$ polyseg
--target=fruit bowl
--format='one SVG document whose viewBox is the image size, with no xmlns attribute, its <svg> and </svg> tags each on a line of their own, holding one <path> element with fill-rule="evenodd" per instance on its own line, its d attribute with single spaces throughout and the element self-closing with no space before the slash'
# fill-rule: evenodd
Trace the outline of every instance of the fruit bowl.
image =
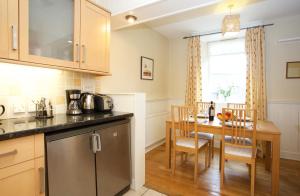
<svg viewBox="0 0 300 196">
<path fill-rule="evenodd" d="M 221 121 L 223 121 L 223 118 L 226 122 L 227 121 L 231 119 L 231 114 L 232 116 L 231 112 L 227 112 L 223 115 L 222 113 L 218 113 L 217 116 L 217 118 Z"/>
</svg>

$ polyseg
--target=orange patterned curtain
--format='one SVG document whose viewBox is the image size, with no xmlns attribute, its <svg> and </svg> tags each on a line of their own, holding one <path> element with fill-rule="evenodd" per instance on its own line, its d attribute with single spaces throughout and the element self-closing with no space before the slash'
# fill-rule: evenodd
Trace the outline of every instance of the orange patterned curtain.
<svg viewBox="0 0 300 196">
<path fill-rule="evenodd" d="M 251 28 L 246 31 L 246 40 L 245 47 L 246 45 L 247 63 L 247 72 L 246 95 L 246 103 L 248 108 L 252 108 L 257 109 L 257 116 L 259 120 L 266 120 L 266 92 L 265 69 L 265 62 L 264 57 L 265 59 L 264 38 L 264 27 L 258 27 L 256 28 Z"/>
<path fill-rule="evenodd" d="M 202 99 L 201 71 L 201 67 L 200 46 L 200 38 L 198 35 L 197 37 L 193 37 L 188 40 L 188 57 L 186 87 L 185 104 L 188 105 L 195 105 L 197 101 L 201 101 Z"/>
</svg>

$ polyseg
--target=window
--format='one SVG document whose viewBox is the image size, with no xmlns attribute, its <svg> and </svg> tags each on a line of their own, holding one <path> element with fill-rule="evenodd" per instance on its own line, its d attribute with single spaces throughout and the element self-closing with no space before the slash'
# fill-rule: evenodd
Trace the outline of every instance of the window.
<svg viewBox="0 0 300 196">
<path fill-rule="evenodd" d="M 236 39 L 208 42 L 204 45 L 204 54 L 202 54 L 203 59 L 202 66 L 202 83 L 203 101 L 211 101 L 222 103 L 245 103 L 246 85 L 246 65 L 245 42 L 245 38 L 239 38 Z"/>
</svg>

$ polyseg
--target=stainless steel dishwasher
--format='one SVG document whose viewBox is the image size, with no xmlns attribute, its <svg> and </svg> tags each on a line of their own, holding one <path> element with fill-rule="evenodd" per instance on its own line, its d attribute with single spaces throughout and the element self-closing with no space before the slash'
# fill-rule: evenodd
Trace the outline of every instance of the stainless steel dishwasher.
<svg viewBox="0 0 300 196">
<path fill-rule="evenodd" d="M 97 126 L 92 126 L 75 130 L 69 130 L 61 133 L 46 135 L 47 162 L 48 196 L 54 196 L 110 196 L 119 194 L 128 189 L 131 181 L 130 158 L 130 131 L 129 120 L 124 120 Z"/>
</svg>

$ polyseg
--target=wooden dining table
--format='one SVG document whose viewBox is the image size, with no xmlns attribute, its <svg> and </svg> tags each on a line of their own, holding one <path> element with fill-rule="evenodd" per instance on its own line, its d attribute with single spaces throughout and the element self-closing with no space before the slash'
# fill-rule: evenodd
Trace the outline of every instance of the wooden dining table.
<svg viewBox="0 0 300 196">
<path fill-rule="evenodd" d="M 276 196 L 279 195 L 279 186 L 280 156 L 280 138 L 281 134 L 279 129 L 275 126 L 273 122 L 269 121 L 257 121 L 256 132 L 256 136 L 257 140 L 267 141 L 267 146 L 265 166 L 266 170 L 271 170 L 271 177 L 272 195 Z M 215 118 L 214 121 L 202 120 L 198 120 L 198 129 L 202 132 L 211 133 L 217 135 L 222 135 L 222 127 L 221 123 L 219 119 Z M 172 121 L 167 119 L 166 124 L 166 136 L 165 140 L 166 148 L 167 168 L 170 169 L 171 167 L 171 147 L 172 125 Z M 251 137 L 251 129 L 246 132 L 246 137 Z M 229 129 L 224 133 L 227 135 L 231 135 L 231 129 Z M 178 126 L 178 123 L 174 122 L 175 130 Z"/>
</svg>

